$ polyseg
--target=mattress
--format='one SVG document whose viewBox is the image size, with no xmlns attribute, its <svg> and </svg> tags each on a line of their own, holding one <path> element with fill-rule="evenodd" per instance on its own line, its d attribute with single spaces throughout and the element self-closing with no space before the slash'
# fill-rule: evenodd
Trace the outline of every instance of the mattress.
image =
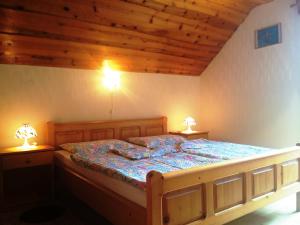
<svg viewBox="0 0 300 225">
<path fill-rule="evenodd" d="M 135 187 L 130 184 L 114 178 L 98 172 L 99 171 L 90 170 L 83 167 L 74 162 L 70 157 L 71 153 L 66 151 L 62 150 L 55 152 L 55 158 L 65 167 L 71 170 L 93 182 L 98 185 L 104 186 L 105 187 L 135 203 L 141 206 L 146 207 L 146 194 L 144 190 Z"/>
</svg>

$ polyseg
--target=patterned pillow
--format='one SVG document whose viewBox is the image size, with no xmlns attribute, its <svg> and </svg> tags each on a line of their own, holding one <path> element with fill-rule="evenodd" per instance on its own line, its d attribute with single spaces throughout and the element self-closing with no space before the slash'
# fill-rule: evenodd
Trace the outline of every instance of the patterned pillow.
<svg viewBox="0 0 300 225">
<path fill-rule="evenodd" d="M 167 154 L 172 153 L 178 152 L 177 146 L 171 145 L 160 146 L 156 148 L 152 149 L 150 149 L 145 147 L 134 145 L 136 146 L 135 148 L 127 149 L 114 149 L 110 151 L 129 159 L 133 160 L 137 160 L 147 158 L 157 157 L 162 156 Z"/>
<path fill-rule="evenodd" d="M 149 148 L 155 148 L 160 146 L 171 145 L 177 145 L 185 141 L 186 139 L 183 137 L 176 135 L 159 135 L 157 136 L 138 137 L 129 138 L 128 141 L 128 142 L 142 146 Z"/>
<path fill-rule="evenodd" d="M 92 150 L 105 153 L 106 152 L 107 152 L 111 149 L 127 149 L 134 148 L 134 145 L 124 141 L 114 139 L 110 139 L 108 140 L 102 140 L 87 142 L 72 143 L 68 143 L 60 145 L 61 148 L 70 152 L 73 153 L 77 150 L 77 151 L 81 149 L 86 150 Z"/>
</svg>

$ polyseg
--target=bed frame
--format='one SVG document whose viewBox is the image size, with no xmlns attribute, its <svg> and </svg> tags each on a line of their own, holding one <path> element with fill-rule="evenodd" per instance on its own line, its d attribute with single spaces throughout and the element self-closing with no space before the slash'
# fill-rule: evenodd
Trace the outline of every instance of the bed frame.
<svg viewBox="0 0 300 225">
<path fill-rule="evenodd" d="M 290 194 L 297 193 L 297 211 L 300 211 L 300 147 L 293 147 L 279 150 L 274 153 L 270 153 L 258 156 L 228 161 L 211 165 L 192 168 L 164 174 L 154 171 L 147 174 L 147 208 L 136 204 L 104 187 L 97 185 L 69 169 L 57 163 L 57 167 L 60 181 L 69 191 L 116 225 L 178 225 L 182 224 L 197 225 L 221 225 L 254 211 Z M 63 143 L 115 138 L 124 140 L 129 137 L 167 134 L 167 118 L 161 117 L 152 119 L 71 123 L 58 123 L 48 122 L 48 128 L 49 144 L 57 147 Z"/>
</svg>

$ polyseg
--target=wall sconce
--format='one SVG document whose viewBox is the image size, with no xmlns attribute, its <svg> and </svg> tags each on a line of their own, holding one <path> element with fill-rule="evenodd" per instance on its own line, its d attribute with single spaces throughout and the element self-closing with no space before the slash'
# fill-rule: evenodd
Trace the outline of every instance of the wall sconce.
<svg viewBox="0 0 300 225">
<path fill-rule="evenodd" d="M 108 90 L 112 91 L 116 90 L 120 88 L 121 80 L 121 72 L 115 69 L 115 65 L 110 61 L 108 60 L 104 60 L 102 69 L 103 79 L 103 84 Z"/>
<path fill-rule="evenodd" d="M 117 67 L 112 61 L 108 60 L 104 60 L 102 68 L 102 72 L 103 78 L 102 82 L 104 87 L 110 91 L 111 95 L 111 105 L 109 113 L 110 114 L 110 118 L 111 120 L 113 116 L 114 100 L 114 92 L 120 88 L 121 84 L 121 72 L 116 69 Z"/>
<path fill-rule="evenodd" d="M 187 117 L 186 119 L 185 117 L 184 124 L 185 124 L 187 128 L 184 132 L 183 130 L 183 133 L 192 133 L 193 131 L 191 127 L 196 125 L 196 123 L 195 119 L 191 117 Z"/>
<path fill-rule="evenodd" d="M 28 147 L 32 146 L 28 143 L 28 139 L 31 138 L 36 137 L 37 135 L 36 131 L 31 125 L 27 124 L 23 124 L 23 126 L 21 126 L 21 127 L 17 129 L 16 134 L 16 138 L 20 139 L 24 139 L 24 142 L 23 147 Z"/>
</svg>

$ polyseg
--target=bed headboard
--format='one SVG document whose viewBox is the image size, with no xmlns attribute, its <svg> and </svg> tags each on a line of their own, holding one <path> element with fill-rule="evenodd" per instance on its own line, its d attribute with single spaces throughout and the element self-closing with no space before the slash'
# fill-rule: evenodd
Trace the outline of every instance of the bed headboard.
<svg viewBox="0 0 300 225">
<path fill-rule="evenodd" d="M 167 117 L 158 117 L 160 118 L 141 119 L 106 121 L 76 122 L 59 123 L 51 122 L 47 122 L 48 128 L 48 144 L 57 147 L 64 143 L 78 142 L 98 140 L 107 139 L 117 139 L 124 140 L 130 137 L 158 135 L 167 133 Z"/>
</svg>

